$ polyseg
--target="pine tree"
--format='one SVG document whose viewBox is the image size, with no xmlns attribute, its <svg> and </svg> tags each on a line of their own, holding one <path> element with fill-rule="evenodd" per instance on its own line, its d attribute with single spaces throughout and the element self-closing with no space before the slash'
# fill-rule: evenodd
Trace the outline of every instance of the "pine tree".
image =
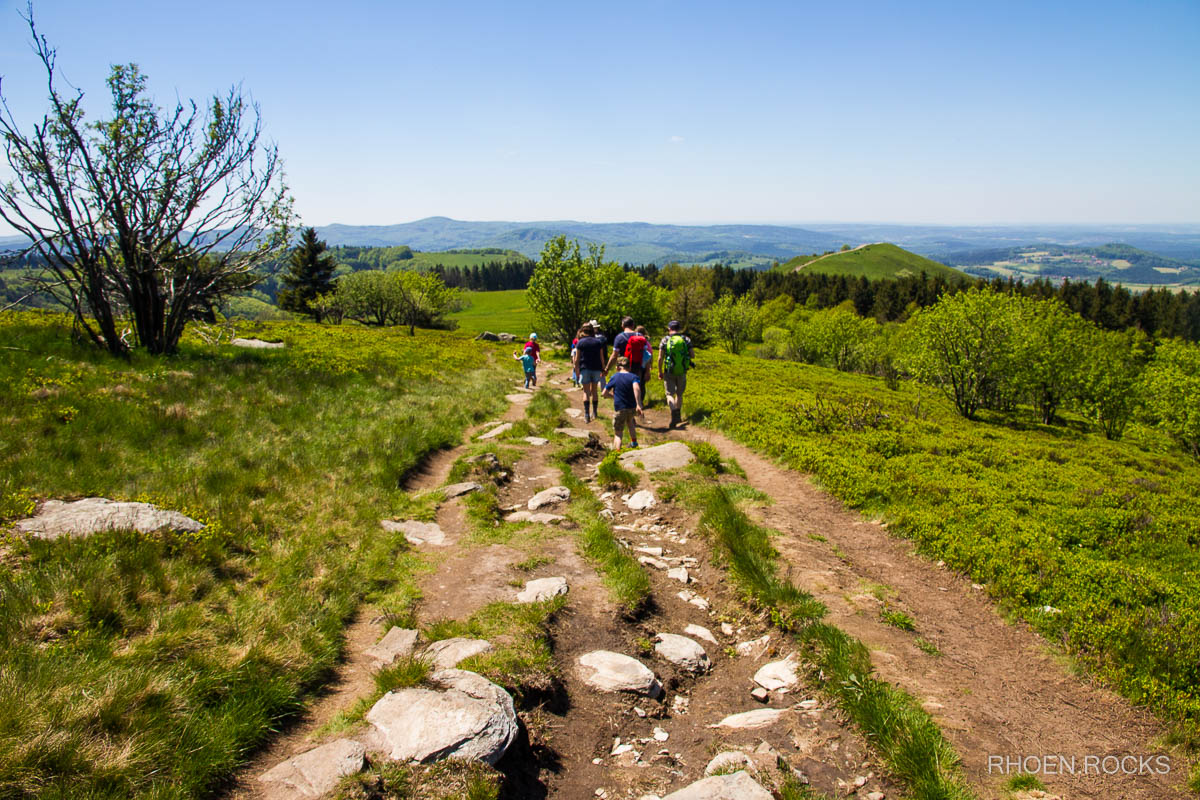
<svg viewBox="0 0 1200 800">
<path fill-rule="evenodd" d="M 301 241 L 291 252 L 288 271 L 280 278 L 287 288 L 280 290 L 278 297 L 279 308 L 316 317 L 320 322 L 320 313 L 313 305 L 313 301 L 319 296 L 333 289 L 333 275 L 338 263 L 327 251 L 327 243 L 317 238 L 315 228 L 309 227 L 302 232 Z"/>
</svg>

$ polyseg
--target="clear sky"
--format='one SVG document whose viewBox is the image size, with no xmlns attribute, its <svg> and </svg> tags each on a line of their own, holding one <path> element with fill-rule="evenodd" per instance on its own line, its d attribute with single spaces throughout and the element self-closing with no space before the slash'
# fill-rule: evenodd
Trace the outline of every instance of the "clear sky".
<svg viewBox="0 0 1200 800">
<path fill-rule="evenodd" d="M 521 2 L 295 2 L 210 0 L 204 3 L 109 0 L 36 0 L 34 11 L 40 30 L 58 50 L 60 73 L 86 91 L 91 114 L 103 113 L 108 64 L 137 62 L 160 105 L 208 96 L 238 82 L 260 103 L 267 132 L 279 145 L 304 223 L 390 224 L 438 214 L 463 219 L 689 222 L 814 222 L 1029 223 L 1200 222 L 1200 1 L 984 2 Z M 44 84 L 19 12 L 25 1 L 0 0 L 0 88 L 19 119 L 45 109 Z"/>
</svg>

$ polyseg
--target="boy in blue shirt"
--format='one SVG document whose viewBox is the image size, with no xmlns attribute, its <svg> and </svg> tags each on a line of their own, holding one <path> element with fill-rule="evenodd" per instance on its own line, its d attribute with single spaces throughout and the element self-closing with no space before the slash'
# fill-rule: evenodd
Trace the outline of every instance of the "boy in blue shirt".
<svg viewBox="0 0 1200 800">
<path fill-rule="evenodd" d="M 513 358 L 521 362 L 523 366 L 525 379 L 525 388 L 530 388 L 531 384 L 536 388 L 536 357 L 532 348 L 526 347 L 523 354 L 519 355 L 514 351 Z"/>
<path fill-rule="evenodd" d="M 629 360 L 622 356 L 617 359 L 618 372 L 604 385 L 603 396 L 614 398 L 614 439 L 613 448 L 619 450 L 622 446 L 622 430 L 628 426 L 631 448 L 638 447 L 635 422 L 635 415 L 644 418 L 644 411 L 642 405 L 642 386 L 639 376 L 629 371 Z"/>
</svg>

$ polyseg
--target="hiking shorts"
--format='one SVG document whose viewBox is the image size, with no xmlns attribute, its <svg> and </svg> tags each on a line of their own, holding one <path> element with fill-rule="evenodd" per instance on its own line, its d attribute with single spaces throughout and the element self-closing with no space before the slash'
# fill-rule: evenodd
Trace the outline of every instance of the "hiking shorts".
<svg viewBox="0 0 1200 800">
<path fill-rule="evenodd" d="M 598 383 L 602 383 L 604 379 L 604 374 L 603 370 L 580 369 L 580 382 L 583 384 Z"/>
<path fill-rule="evenodd" d="M 686 373 L 679 375 L 671 373 L 664 373 L 664 389 L 667 394 L 676 396 L 681 398 L 685 390 L 687 381 Z"/>
<path fill-rule="evenodd" d="M 613 425 L 615 435 L 620 436 L 622 431 L 627 428 L 633 430 L 636 413 L 636 409 L 622 409 L 615 411 Z"/>
</svg>

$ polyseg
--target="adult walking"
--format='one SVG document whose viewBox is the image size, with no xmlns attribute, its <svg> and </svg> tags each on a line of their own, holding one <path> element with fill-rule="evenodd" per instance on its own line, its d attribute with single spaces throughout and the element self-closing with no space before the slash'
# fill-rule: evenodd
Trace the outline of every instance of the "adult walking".
<svg viewBox="0 0 1200 800">
<path fill-rule="evenodd" d="M 584 394 L 584 423 L 590 422 L 592 418 L 597 416 L 598 408 L 598 389 L 604 381 L 605 368 L 608 355 L 607 338 L 598 331 L 596 323 L 592 321 L 584 325 L 582 329 L 583 336 L 576 344 L 572 363 L 578 370 Z"/>
<path fill-rule="evenodd" d="M 604 369 L 606 375 L 613 370 L 618 358 L 627 356 L 625 351 L 630 337 L 635 334 L 635 324 L 633 319 L 626 315 L 621 321 L 622 331 L 615 336 L 613 342 L 613 349 L 611 355 L 607 360 Z"/>
<path fill-rule="evenodd" d="M 687 373 L 694 363 L 694 352 L 691 340 L 683 333 L 681 323 L 675 319 L 668 323 L 667 335 L 661 340 L 659 347 L 658 375 L 663 384 L 671 416 L 669 428 L 673 428 L 682 422 L 682 401 L 687 381 Z"/>
</svg>

